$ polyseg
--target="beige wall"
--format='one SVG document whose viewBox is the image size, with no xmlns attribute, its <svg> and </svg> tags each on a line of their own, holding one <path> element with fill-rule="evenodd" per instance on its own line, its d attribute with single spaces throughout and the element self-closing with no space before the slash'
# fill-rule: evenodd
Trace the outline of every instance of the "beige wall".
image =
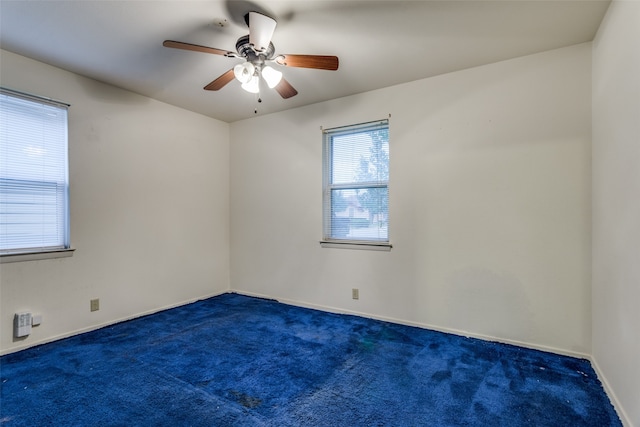
<svg viewBox="0 0 640 427">
<path fill-rule="evenodd" d="M 593 44 L 593 357 L 600 369 L 601 379 L 609 386 L 610 395 L 615 396 L 619 412 L 625 419 L 627 425 L 640 426 L 640 168 L 640 1 L 613 1 Z"/>
<path fill-rule="evenodd" d="M 0 85 L 6 87 L 70 102 L 69 128 L 71 243 L 77 250 L 72 258 L 0 264 L 0 351 L 4 353 L 58 337 L 229 290 L 229 229 L 228 225 L 229 129 L 228 124 L 94 81 L 5 51 L 1 51 Z M 15 340 L 12 336 L 13 313 L 22 310 L 43 314 L 43 322 L 25 339 Z M 100 298 L 100 311 L 90 313 L 88 301 L 93 298 Z"/>
<path fill-rule="evenodd" d="M 0 85 L 70 102 L 71 243 L 78 249 L 72 258 L 0 264 L 0 354 L 221 292 L 230 289 L 331 310 L 356 313 L 578 355 L 592 353 L 600 374 L 626 425 L 640 425 L 639 315 L 638 222 L 640 111 L 640 3 L 615 0 L 593 45 L 593 81 L 590 43 L 493 64 L 275 114 L 227 124 L 146 98 L 1 50 Z M 391 253 L 321 248 L 321 128 L 386 118 L 391 113 Z M 24 341 L 11 338 L 12 313 L 22 310 L 43 314 L 43 322 Z M 101 311 L 89 313 L 89 299 L 101 299 Z M 353 287 L 361 289 L 359 301 L 350 299 Z M 591 211 L 593 215 L 593 254 L 591 250 Z M 591 183 L 591 153 L 594 160 Z"/>
<path fill-rule="evenodd" d="M 587 43 L 431 78 L 231 124 L 231 266 L 232 288 L 246 293 L 264 295 L 299 304 L 396 320 L 574 354 L 589 354 L 591 349 L 590 236 L 591 44 Z M 390 114 L 390 220 L 391 252 L 320 248 L 322 187 L 321 129 L 384 118 Z M 360 300 L 351 300 L 351 288 L 360 288 Z"/>
</svg>

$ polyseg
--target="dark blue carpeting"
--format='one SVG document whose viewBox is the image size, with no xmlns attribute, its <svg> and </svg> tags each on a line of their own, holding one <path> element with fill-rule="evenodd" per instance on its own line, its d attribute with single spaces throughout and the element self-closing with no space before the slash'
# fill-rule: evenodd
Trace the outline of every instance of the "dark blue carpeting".
<svg viewBox="0 0 640 427">
<path fill-rule="evenodd" d="M 352 316 L 332 314 L 234 294 L 227 294 L 2 357 L 0 361 L 1 385 L 0 425 L 13 426 L 424 426 L 616 426 L 622 425 L 588 361 Z"/>
</svg>

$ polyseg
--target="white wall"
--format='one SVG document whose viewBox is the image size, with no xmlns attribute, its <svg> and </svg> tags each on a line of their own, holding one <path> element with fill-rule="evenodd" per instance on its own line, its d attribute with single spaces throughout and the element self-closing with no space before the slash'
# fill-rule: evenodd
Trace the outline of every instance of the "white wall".
<svg viewBox="0 0 640 427">
<path fill-rule="evenodd" d="M 587 43 L 423 80 L 231 124 L 231 273 L 233 290 L 309 305 L 451 330 L 575 354 L 591 353 L 590 236 L 591 44 Z M 390 186 L 391 252 L 321 248 L 321 129 L 384 118 L 390 114 L 391 179 Z M 360 288 L 360 300 L 351 300 L 351 288 Z"/>
<path fill-rule="evenodd" d="M 71 240 L 76 252 L 72 258 L 2 264 L 0 268 L 0 351 L 4 353 L 75 332 L 225 291 L 229 288 L 229 128 L 228 124 L 94 81 L 5 51 L 1 51 L 0 82 L 2 86 L 69 102 L 69 135 Z M 43 322 L 27 339 L 13 340 L 12 335 L 13 314 L 20 309 L 43 314 Z M 88 301 L 93 298 L 100 298 L 100 311 L 90 313 Z"/>
<path fill-rule="evenodd" d="M 593 356 L 603 377 L 617 401 L 619 411 L 626 419 L 627 425 L 640 426 L 640 168 L 640 1 L 613 1 L 593 44 Z"/>
</svg>

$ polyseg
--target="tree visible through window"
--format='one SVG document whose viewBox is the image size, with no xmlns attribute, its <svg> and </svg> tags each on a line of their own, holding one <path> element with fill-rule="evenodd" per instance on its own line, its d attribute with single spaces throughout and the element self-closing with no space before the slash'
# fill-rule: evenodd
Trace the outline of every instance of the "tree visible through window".
<svg viewBox="0 0 640 427">
<path fill-rule="evenodd" d="M 388 205 L 389 195 L 388 191 L 389 171 L 389 133 L 388 120 L 326 130 L 324 130 L 324 241 L 341 241 L 357 243 L 388 243 Z"/>
</svg>

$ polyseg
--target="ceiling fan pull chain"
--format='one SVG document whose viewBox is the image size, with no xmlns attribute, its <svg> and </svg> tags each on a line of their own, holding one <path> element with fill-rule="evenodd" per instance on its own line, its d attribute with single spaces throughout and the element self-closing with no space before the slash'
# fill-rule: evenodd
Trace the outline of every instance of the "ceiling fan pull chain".
<svg viewBox="0 0 640 427">
<path fill-rule="evenodd" d="M 258 114 L 258 104 L 262 102 L 262 100 L 260 96 L 260 92 L 258 92 L 255 94 L 255 98 L 257 102 L 256 105 L 256 107 L 254 109 L 254 114 Z"/>
</svg>

